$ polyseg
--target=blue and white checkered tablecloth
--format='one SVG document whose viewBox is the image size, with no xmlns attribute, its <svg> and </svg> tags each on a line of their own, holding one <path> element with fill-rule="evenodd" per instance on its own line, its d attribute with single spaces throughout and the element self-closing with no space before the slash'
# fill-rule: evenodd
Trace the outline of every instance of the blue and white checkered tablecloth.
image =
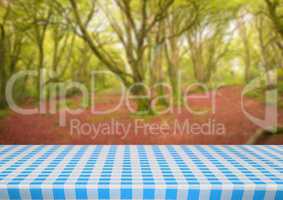
<svg viewBox="0 0 283 200">
<path fill-rule="evenodd" d="M 24 146 L 0 146 L 0 199 L 179 199 L 216 200 L 221 199 L 225 200 L 258 199 L 273 200 L 283 200 L 283 146 L 189 146 L 185 145 L 173 146 L 114 146 L 71 146 L 36 146 L 32 145 Z"/>
</svg>

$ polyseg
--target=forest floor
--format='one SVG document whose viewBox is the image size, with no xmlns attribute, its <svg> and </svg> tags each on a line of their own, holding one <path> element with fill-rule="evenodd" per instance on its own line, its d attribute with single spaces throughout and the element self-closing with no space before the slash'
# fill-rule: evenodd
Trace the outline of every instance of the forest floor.
<svg viewBox="0 0 283 200">
<path fill-rule="evenodd" d="M 8 115 L 0 120 L 0 144 L 245 144 L 250 137 L 260 128 L 255 125 L 246 117 L 241 108 L 241 94 L 242 88 L 238 86 L 230 86 L 219 89 L 216 94 L 215 113 L 213 113 L 210 100 L 206 99 L 189 99 L 190 107 L 196 111 L 206 111 L 206 114 L 200 115 L 193 114 L 184 107 L 179 110 L 180 112 L 175 111 L 169 114 L 150 116 L 141 118 L 137 115 L 129 113 L 125 105 L 121 107 L 114 113 L 102 115 L 93 114 L 89 108 L 80 114 L 75 115 L 67 114 L 66 127 L 59 127 L 59 114 L 47 114 L 21 115 L 11 111 Z M 105 94 L 96 98 L 96 109 L 101 110 L 112 108 L 119 102 L 120 96 L 112 94 Z M 246 110 L 254 116 L 262 117 L 265 109 L 264 104 L 251 98 L 245 97 L 244 102 Z M 275 136 L 268 140 L 265 144 L 283 144 L 283 135 Z M 283 110 L 280 110 L 278 116 L 279 123 L 283 125 Z M 80 102 L 80 97 L 74 97 L 70 99 L 73 103 Z"/>
</svg>

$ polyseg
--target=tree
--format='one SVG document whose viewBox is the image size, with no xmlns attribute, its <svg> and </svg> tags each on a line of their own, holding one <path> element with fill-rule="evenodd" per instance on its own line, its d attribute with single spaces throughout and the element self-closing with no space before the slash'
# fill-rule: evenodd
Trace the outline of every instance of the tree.
<svg viewBox="0 0 283 200">
<path fill-rule="evenodd" d="M 167 63 L 167 71 L 168 75 L 171 85 L 173 93 L 174 101 L 177 105 L 182 103 L 181 86 L 179 81 L 181 73 L 181 60 L 186 51 L 184 51 L 184 45 L 182 44 L 184 35 L 188 32 L 192 31 L 192 30 L 196 24 L 199 13 L 194 11 L 197 9 L 197 5 L 194 1 L 190 1 L 192 2 L 178 4 L 173 8 L 171 10 L 166 20 L 166 24 L 165 49 L 165 55 Z"/>
<path fill-rule="evenodd" d="M 283 1 L 281 0 L 265 0 L 266 6 L 267 6 L 268 14 L 268 15 L 274 26 L 274 28 L 279 35 L 281 36 L 281 40 L 277 42 L 278 47 L 283 51 L 283 42 L 282 44 L 283 36 L 283 11 L 282 13 Z"/>
<path fill-rule="evenodd" d="M 145 64 L 147 44 L 147 37 L 153 29 L 156 24 L 164 19 L 168 10 L 174 1 L 170 0 L 166 1 L 160 0 L 153 2 L 146 0 L 138 1 L 114 0 L 118 9 L 118 17 L 115 18 L 108 14 L 111 12 L 104 12 L 112 29 L 119 41 L 122 45 L 125 57 L 125 60 L 121 55 L 121 53 L 117 54 L 110 54 L 105 48 L 97 30 L 93 33 L 89 31 L 88 24 L 80 14 L 78 3 L 74 0 L 69 0 L 75 17 L 75 20 L 82 34 L 82 38 L 86 41 L 96 57 L 113 73 L 120 77 L 126 87 L 134 86 L 131 91 L 134 96 L 147 95 L 144 87 L 139 84 L 145 84 L 146 73 L 147 69 Z M 137 99 L 138 111 L 147 113 L 150 112 L 150 98 Z M 95 5 L 98 1 L 92 1 L 93 6 L 88 16 L 91 16 L 95 14 Z M 126 68 L 126 65 L 130 67 L 129 72 Z M 151 8 L 155 8 L 150 11 Z"/>
<path fill-rule="evenodd" d="M 53 13 L 52 7 L 48 5 L 45 1 L 32 1 L 28 4 L 24 1 L 21 5 L 26 13 L 26 16 L 30 18 L 31 22 L 31 27 L 32 27 L 30 36 L 32 41 L 34 41 L 38 50 L 37 77 L 38 77 L 37 84 L 37 97 L 39 101 L 40 99 L 41 89 L 42 87 L 40 79 L 41 75 L 41 72 L 44 67 L 45 57 L 45 47 L 44 45 L 48 28 L 49 24 L 50 24 L 50 20 Z"/>
<path fill-rule="evenodd" d="M 21 58 L 20 56 L 22 51 L 23 46 L 25 37 L 22 33 L 21 28 L 14 19 L 14 17 L 11 12 L 11 5 L 6 3 L 4 10 L 2 20 L 0 23 L 0 108 L 6 108 L 7 104 L 5 96 L 6 86 L 7 82 L 12 75 L 16 72 L 18 64 Z"/>
<path fill-rule="evenodd" d="M 267 81 L 267 89 L 271 89 L 275 87 L 275 78 L 270 72 L 275 69 L 281 65 L 281 58 L 278 47 L 276 33 L 274 32 L 270 32 L 269 25 L 268 21 L 266 20 L 265 16 L 261 15 L 258 15 L 256 19 L 256 25 L 258 36 L 258 41 L 261 58 L 261 62 L 263 69 L 264 69 Z"/>
<path fill-rule="evenodd" d="M 195 12 L 198 12 L 197 17 L 198 15 L 195 25 L 191 30 L 187 32 L 187 38 L 188 46 L 196 80 L 202 83 L 206 83 L 210 81 L 211 76 L 216 69 L 219 62 L 223 57 L 227 51 L 232 37 L 231 36 L 232 32 L 227 31 L 229 22 L 231 18 L 231 11 L 223 12 L 221 16 L 216 11 L 214 7 L 209 4 L 203 4 L 203 2 L 199 2 L 196 7 Z"/>
<path fill-rule="evenodd" d="M 245 13 L 240 13 L 241 15 L 238 20 L 238 27 L 240 38 L 241 38 L 244 49 L 243 57 L 245 68 L 245 80 L 247 84 L 250 81 L 251 77 L 251 67 L 252 63 L 251 58 L 251 50 L 250 45 L 249 34 L 247 26 L 245 21 L 245 17 L 247 17 L 247 14 Z"/>
</svg>

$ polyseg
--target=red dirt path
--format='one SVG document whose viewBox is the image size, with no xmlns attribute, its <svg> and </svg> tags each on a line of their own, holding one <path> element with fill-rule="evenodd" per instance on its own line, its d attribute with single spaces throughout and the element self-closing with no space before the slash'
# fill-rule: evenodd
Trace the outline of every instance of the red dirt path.
<svg viewBox="0 0 283 200">
<path fill-rule="evenodd" d="M 67 127 L 59 127 L 58 114 L 40 114 L 25 116 L 11 112 L 5 119 L 0 120 L 0 144 L 244 144 L 259 128 L 247 119 L 247 118 L 241 110 L 240 98 L 241 92 L 241 87 L 227 87 L 218 90 L 216 97 L 216 112 L 212 113 L 210 101 L 206 99 L 189 99 L 189 106 L 195 110 L 206 111 L 209 113 L 200 116 L 191 114 L 187 109 L 182 108 L 180 114 L 175 110 L 173 113 L 159 116 L 147 117 L 143 121 L 138 121 L 139 117 L 129 113 L 125 106 L 121 107 L 118 111 L 105 115 L 93 115 L 89 109 L 78 115 L 67 115 Z M 264 112 L 264 105 L 252 99 L 245 98 L 245 108 L 255 116 L 261 116 Z M 96 104 L 97 109 L 101 110 L 113 107 L 113 104 L 117 103 L 120 97 L 116 95 L 108 95 L 99 100 Z M 266 144 L 283 144 L 283 135 L 271 138 Z M 79 129 L 70 128 L 72 123 L 76 122 L 73 120 L 79 120 L 81 125 Z M 108 130 L 106 128 L 98 130 L 99 127 L 114 127 L 113 123 L 119 124 L 120 128 Z M 183 130 L 179 127 L 189 122 L 190 128 L 195 127 L 189 130 Z M 278 121 L 283 125 L 283 112 L 279 111 Z M 219 124 L 223 124 L 225 131 L 219 133 Z M 204 126 L 202 132 L 197 128 L 199 124 Z M 129 128 L 128 132 L 121 129 L 122 124 L 125 128 Z M 178 128 L 174 127 L 174 123 L 180 124 Z M 75 97 L 73 101 L 78 101 L 80 97 Z M 90 126 L 97 128 L 89 131 Z M 210 122 L 211 130 L 206 126 Z M 147 127 L 151 124 L 151 129 Z M 139 123 L 139 128 L 136 127 Z M 140 128 L 142 126 L 147 128 Z"/>
</svg>

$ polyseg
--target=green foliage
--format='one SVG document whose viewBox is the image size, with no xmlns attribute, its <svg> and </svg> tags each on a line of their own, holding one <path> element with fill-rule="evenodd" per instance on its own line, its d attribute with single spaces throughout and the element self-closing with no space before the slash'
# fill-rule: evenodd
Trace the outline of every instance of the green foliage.
<svg viewBox="0 0 283 200">
<path fill-rule="evenodd" d="M 0 110 L 0 120 L 5 118 L 9 115 L 9 111 L 7 110 Z"/>
<path fill-rule="evenodd" d="M 279 68 L 277 72 L 277 83 L 276 88 L 278 92 L 278 98 L 277 103 L 278 108 L 282 109 L 283 107 L 283 100 L 282 102 L 283 94 L 283 72 L 282 68 Z M 247 93 L 246 96 L 252 98 L 261 102 L 265 103 L 266 84 L 263 83 L 262 86 L 254 90 Z"/>
<path fill-rule="evenodd" d="M 0 47 L 6 54 L 3 60 L 0 85 L 6 85 L 4 79 L 8 79 L 14 74 L 22 70 L 37 70 L 44 69 L 47 87 L 69 80 L 84 83 L 89 89 L 92 85 L 90 77 L 92 70 L 110 71 L 122 79 L 125 86 L 140 82 L 150 86 L 157 82 L 164 82 L 172 84 L 172 77 L 175 73 L 182 72 L 182 88 L 198 81 L 196 70 L 202 75 L 209 74 L 206 81 L 211 89 L 220 85 L 240 85 L 244 84 L 246 69 L 245 63 L 246 47 L 249 47 L 250 59 L 249 71 L 251 79 L 266 71 L 282 65 L 282 37 L 280 37 L 280 23 L 283 9 L 280 0 L 274 16 L 265 1 L 249 0 L 176 0 L 165 9 L 168 2 L 163 0 L 147 1 L 146 5 L 144 0 L 120 1 L 93 0 L 75 1 L 80 18 L 90 40 L 86 38 L 75 16 L 74 8 L 70 4 L 71 0 L 16 0 L 6 6 L 0 5 L 0 23 L 5 32 L 4 44 Z M 37 77 L 30 77 L 18 81 L 14 89 L 14 94 L 18 102 L 28 97 L 36 98 L 39 92 Z M 96 91 L 118 91 L 120 82 L 114 77 L 101 75 L 96 81 Z M 247 45 L 242 40 L 239 24 L 239 17 L 242 17 L 246 31 Z M 283 74 L 282 69 L 279 73 L 278 91 L 283 95 Z M 247 95 L 259 99 L 263 91 L 260 89 Z M 66 102 L 72 107 L 77 107 L 75 102 Z M 78 95 L 77 91 L 71 91 L 70 96 Z M 170 59 L 176 62 L 170 63 Z M 160 48 L 161 54 L 157 53 Z M 46 96 L 50 95 L 46 92 Z"/>
<path fill-rule="evenodd" d="M 265 98 L 264 100 L 265 89 L 262 87 L 263 88 L 258 88 L 247 93 L 246 96 L 260 101 L 263 102 L 264 102 Z"/>
</svg>

